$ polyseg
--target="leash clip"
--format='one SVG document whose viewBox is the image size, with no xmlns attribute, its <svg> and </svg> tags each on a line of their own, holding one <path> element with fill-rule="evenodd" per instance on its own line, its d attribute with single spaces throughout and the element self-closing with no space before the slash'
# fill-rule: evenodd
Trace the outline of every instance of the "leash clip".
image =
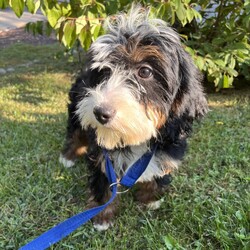
<svg viewBox="0 0 250 250">
<path fill-rule="evenodd" d="M 122 184 L 118 181 L 119 182 L 115 182 L 111 184 L 110 185 L 109 187 L 111 188 L 116 185 L 118 185 L 122 186 Z M 131 189 L 129 188 L 125 189 L 127 190 L 121 191 L 117 191 L 117 194 L 122 194 L 127 192 Z"/>
</svg>

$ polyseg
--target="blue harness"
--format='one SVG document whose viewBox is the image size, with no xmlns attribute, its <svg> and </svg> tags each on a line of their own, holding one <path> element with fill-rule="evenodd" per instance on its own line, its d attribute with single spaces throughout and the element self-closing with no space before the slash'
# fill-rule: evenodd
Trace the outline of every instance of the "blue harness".
<svg viewBox="0 0 250 250">
<path fill-rule="evenodd" d="M 138 179 L 146 169 L 155 152 L 157 146 L 155 146 L 153 150 L 146 153 L 131 166 L 127 172 L 118 183 L 115 172 L 110 159 L 105 149 L 104 152 L 105 160 L 106 174 L 108 179 L 112 193 L 112 195 L 109 201 L 103 205 L 93 208 L 78 214 L 68 219 L 52 228 L 24 246 L 18 250 L 43 250 L 48 248 L 62 239 L 71 233 L 79 227 L 84 224 L 105 209 L 115 198 L 117 194 L 117 185 L 120 184 L 124 186 L 129 188 L 133 186 Z"/>
</svg>

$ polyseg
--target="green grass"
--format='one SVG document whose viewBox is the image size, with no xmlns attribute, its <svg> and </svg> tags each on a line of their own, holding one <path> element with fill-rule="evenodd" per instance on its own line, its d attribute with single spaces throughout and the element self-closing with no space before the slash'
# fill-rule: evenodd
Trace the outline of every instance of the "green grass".
<svg viewBox="0 0 250 250">
<path fill-rule="evenodd" d="M 189 141 L 189 149 L 184 162 L 175 176 L 169 192 L 164 196 L 165 202 L 158 211 L 145 211 L 133 201 L 131 192 L 122 195 L 121 210 L 113 228 L 101 233 L 95 231 L 89 222 L 50 249 L 191 249 L 250 249 L 249 221 L 250 217 L 249 191 L 250 141 L 250 109 L 249 102 L 250 90 L 243 90 L 226 95 L 214 94 L 208 96 L 211 110 L 205 119 L 199 124 L 195 125 L 193 136 Z M 61 49 L 56 45 L 34 47 L 20 44 L 11 46 L 0 53 L 0 67 L 18 67 L 15 72 L 1 77 L 0 84 L 0 249 L 17 249 L 53 226 L 71 216 L 84 210 L 87 197 L 86 183 L 88 178 L 83 161 L 70 169 L 65 169 L 57 161 L 63 143 L 67 116 L 66 112 L 67 94 L 72 78 L 71 72 L 74 65 L 68 63 L 66 59 L 57 56 Z M 37 58 L 40 61 L 27 67 L 17 66 L 25 63 Z"/>
</svg>

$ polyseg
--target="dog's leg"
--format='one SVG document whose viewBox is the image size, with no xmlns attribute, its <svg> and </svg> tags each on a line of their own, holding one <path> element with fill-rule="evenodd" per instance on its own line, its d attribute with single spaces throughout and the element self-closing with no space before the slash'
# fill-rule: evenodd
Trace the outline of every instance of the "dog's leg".
<svg viewBox="0 0 250 250">
<path fill-rule="evenodd" d="M 65 167 L 72 167 L 74 164 L 76 159 L 81 156 L 87 152 L 88 141 L 87 140 L 86 132 L 82 129 L 79 121 L 75 114 L 76 108 L 76 99 L 75 95 L 76 91 L 72 91 L 70 94 L 70 98 L 71 102 L 68 106 L 68 119 L 67 132 L 65 144 L 61 154 L 59 160 Z M 77 85 L 73 85 L 72 89 L 76 88 Z"/>
<path fill-rule="evenodd" d="M 75 113 L 77 109 L 77 104 L 81 99 L 81 94 L 83 94 L 83 85 L 82 87 L 83 81 L 80 79 L 78 79 L 75 84 L 73 84 L 69 93 L 69 101 L 70 101 L 68 105 L 68 117 L 67 132 L 65 144 L 61 154 L 59 160 L 65 167 L 70 167 L 74 165 L 76 159 L 86 153 L 88 144 L 87 139 L 86 133 L 82 128 L 78 118 Z"/>
<path fill-rule="evenodd" d="M 78 128 L 72 131 L 68 131 L 65 144 L 61 154 L 59 160 L 65 167 L 72 167 L 74 164 L 76 159 L 86 153 L 88 144 L 87 139 L 85 133 L 81 128 Z"/>
<path fill-rule="evenodd" d="M 167 188 L 171 181 L 171 174 L 170 176 L 169 174 L 162 177 L 156 178 L 151 181 L 145 182 L 141 182 L 137 184 L 138 188 L 137 192 L 136 193 L 136 200 L 142 203 L 147 206 L 148 209 L 155 210 L 159 208 L 161 204 L 162 200 L 161 199 L 162 196 L 165 192 Z"/>
<path fill-rule="evenodd" d="M 90 193 L 91 191 L 90 198 L 88 204 L 88 208 L 91 208 L 99 206 L 104 204 L 110 199 L 111 195 L 111 193 L 108 181 L 106 176 L 100 169 L 96 169 L 93 174 L 90 178 Z M 118 204 L 118 199 L 116 198 L 106 209 L 92 219 L 93 224 L 95 229 L 99 231 L 107 230 L 109 227 L 113 225 L 113 220 L 117 212 Z"/>
</svg>

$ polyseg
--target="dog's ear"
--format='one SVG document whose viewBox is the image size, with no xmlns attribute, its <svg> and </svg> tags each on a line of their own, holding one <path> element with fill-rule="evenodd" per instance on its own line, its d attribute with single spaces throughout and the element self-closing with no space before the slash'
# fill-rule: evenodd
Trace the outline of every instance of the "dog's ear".
<svg viewBox="0 0 250 250">
<path fill-rule="evenodd" d="M 202 83 L 202 78 L 203 78 L 201 73 L 194 64 L 192 59 L 189 54 L 185 52 L 183 48 L 179 48 L 177 51 L 179 64 L 179 75 L 178 73 L 179 81 L 179 88 L 176 94 L 174 101 L 172 105 L 172 110 L 177 116 L 181 116 L 182 114 L 186 114 L 189 118 L 197 119 L 203 117 L 207 113 L 208 109 L 207 101 L 205 95 L 203 91 Z"/>
</svg>

